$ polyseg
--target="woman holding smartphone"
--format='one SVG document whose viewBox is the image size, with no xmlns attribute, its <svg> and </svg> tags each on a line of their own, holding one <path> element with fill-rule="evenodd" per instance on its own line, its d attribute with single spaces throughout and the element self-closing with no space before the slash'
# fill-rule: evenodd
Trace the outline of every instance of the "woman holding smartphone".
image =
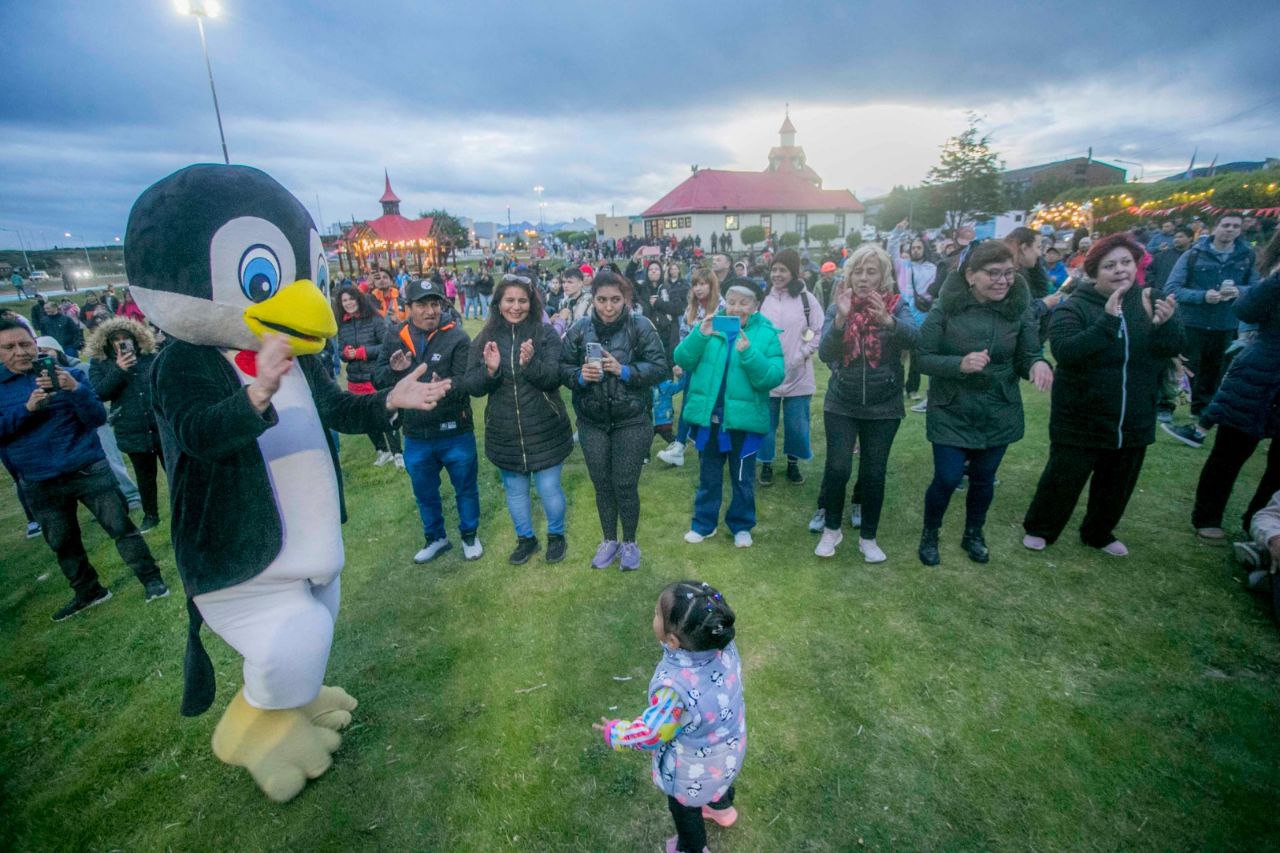
<svg viewBox="0 0 1280 853">
<path fill-rule="evenodd" d="M 128 455 L 134 469 L 144 515 L 139 530 L 145 533 L 158 526 L 158 473 L 163 463 L 159 435 L 151 399 L 150 374 L 156 351 L 155 337 L 146 325 L 124 317 L 116 317 L 100 324 L 90 336 L 82 353 L 90 362 L 89 372 L 90 382 L 100 399 L 111 404 L 108 421 L 114 433 L 120 450 Z"/>
<path fill-rule="evenodd" d="M 668 363 L 663 343 L 651 321 L 628 310 L 632 296 L 630 283 L 616 273 L 604 270 L 591 280 L 592 315 L 575 323 L 564 337 L 560 366 L 562 381 L 571 389 L 579 439 L 595 492 L 603 538 L 590 565 L 601 570 L 618 560 L 623 571 L 639 569 L 641 553 L 636 540 L 640 511 L 638 483 L 651 440 L 652 388 L 667 375 Z"/>
<path fill-rule="evenodd" d="M 688 334 L 675 350 L 675 361 L 689 376 L 683 415 L 694 428 L 695 445 L 700 453 L 700 478 L 694 501 L 692 523 L 684 538 L 690 544 L 700 543 L 715 533 L 719 520 L 725 463 L 729 462 L 732 498 L 725 519 L 737 547 L 750 547 L 756 519 L 754 497 L 755 457 L 770 429 L 769 392 L 784 380 L 785 370 L 782 347 L 776 327 L 758 311 L 764 296 L 759 285 L 750 279 L 730 278 L 724 285 L 725 311 L 706 318 Z"/>
</svg>

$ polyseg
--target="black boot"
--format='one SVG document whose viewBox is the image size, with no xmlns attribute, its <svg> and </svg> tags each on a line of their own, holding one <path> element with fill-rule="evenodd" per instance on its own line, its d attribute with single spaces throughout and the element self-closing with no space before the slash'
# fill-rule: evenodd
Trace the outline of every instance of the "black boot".
<svg viewBox="0 0 1280 853">
<path fill-rule="evenodd" d="M 563 560 L 565 556 L 567 548 L 566 540 L 563 534 L 551 534 L 549 533 L 547 537 L 547 546 L 544 559 L 548 563 L 557 563 Z"/>
<path fill-rule="evenodd" d="M 939 529 L 924 527 L 922 531 L 918 552 L 919 559 L 925 566 L 937 566 L 940 562 L 940 555 L 938 547 L 939 539 Z"/>
<path fill-rule="evenodd" d="M 798 461 L 789 459 L 787 466 L 787 477 L 788 481 L 794 484 L 800 484 L 804 483 L 805 479 L 798 466 Z"/>
<path fill-rule="evenodd" d="M 966 527 L 961 543 L 962 547 L 972 561 L 982 564 L 989 562 L 989 552 L 983 536 L 983 531 L 981 527 Z"/>
<path fill-rule="evenodd" d="M 510 554 L 509 562 L 514 565 L 521 565 L 527 562 L 538 549 L 539 543 L 536 536 L 529 537 L 518 537 L 516 549 Z"/>
<path fill-rule="evenodd" d="M 759 475 L 759 482 L 761 486 L 771 486 L 774 482 L 773 468 L 771 463 L 761 463 L 761 469 Z"/>
</svg>

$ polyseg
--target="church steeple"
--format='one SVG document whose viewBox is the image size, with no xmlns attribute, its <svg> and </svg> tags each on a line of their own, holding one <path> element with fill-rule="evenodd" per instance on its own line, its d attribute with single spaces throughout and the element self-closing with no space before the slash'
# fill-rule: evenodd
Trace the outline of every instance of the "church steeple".
<svg viewBox="0 0 1280 853">
<path fill-rule="evenodd" d="M 383 195 L 379 200 L 383 209 L 383 215 L 400 215 L 400 209 L 399 208 L 401 200 L 396 196 L 391 187 L 387 170 L 384 169 L 385 190 Z"/>
<path fill-rule="evenodd" d="M 795 144 L 795 137 L 796 131 L 789 117 L 789 103 L 786 109 L 786 114 L 782 125 L 779 132 L 780 136 L 780 145 L 783 147 L 793 147 Z"/>
</svg>

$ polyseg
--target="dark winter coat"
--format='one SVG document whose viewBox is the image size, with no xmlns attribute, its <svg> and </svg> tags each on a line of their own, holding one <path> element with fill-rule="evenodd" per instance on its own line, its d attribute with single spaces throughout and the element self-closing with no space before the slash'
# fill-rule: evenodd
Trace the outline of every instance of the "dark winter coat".
<svg viewBox="0 0 1280 853">
<path fill-rule="evenodd" d="M 1242 323 L 1258 324 L 1256 339 L 1234 358 L 1213 399 L 1204 414 L 1206 421 L 1234 428 L 1257 438 L 1280 438 L 1280 341 L 1280 273 L 1274 273 L 1236 300 L 1235 313 Z"/>
<path fill-rule="evenodd" d="M 369 383 L 374 381 L 375 367 L 382 353 L 382 345 L 387 335 L 387 324 L 385 318 L 375 314 L 367 318 L 351 317 L 339 323 L 337 337 L 337 349 L 339 356 L 346 365 L 347 380 L 350 382 Z M 352 358 L 348 358 L 342 353 L 349 346 L 364 350 Z"/>
<path fill-rule="evenodd" d="M 426 383 L 434 377 L 452 380 L 452 387 L 432 410 L 405 410 L 401 412 L 400 421 L 405 435 L 413 438 L 434 439 L 473 431 L 474 425 L 470 397 L 464 383 L 470 348 L 470 339 L 455 314 L 446 310 L 437 329 L 428 333 L 407 322 L 388 334 L 380 348 L 381 355 L 374 369 L 374 384 L 380 388 L 389 388 L 422 363 L 429 367 L 418 380 Z M 404 371 L 395 371 L 390 365 L 390 357 L 400 349 L 411 356 L 411 365 Z"/>
<path fill-rule="evenodd" d="M 906 301 L 900 300 L 893 315 L 896 324 L 890 329 L 879 329 L 876 333 L 881 342 L 881 353 L 877 366 L 871 368 L 864 355 L 844 365 L 844 325 L 836 326 L 834 321 L 838 308 L 833 304 L 826 312 L 818 356 L 832 370 L 823 404 L 823 410 L 848 417 L 872 420 L 904 418 L 902 353 L 914 350 L 919 337 L 919 328 Z"/>
<path fill-rule="evenodd" d="M 668 364 L 672 363 L 671 357 L 675 347 L 680 342 L 679 317 L 687 309 L 689 288 L 681 281 L 652 283 L 646 278 L 636 287 L 634 299 L 643 314 L 652 323 L 664 345 Z M 657 297 L 655 301 L 650 301 L 653 296 Z"/>
<path fill-rule="evenodd" d="M 1165 294 L 1173 294 L 1177 300 L 1185 327 L 1225 331 L 1235 331 L 1239 323 L 1232 302 L 1243 298 L 1257 281 L 1254 252 L 1244 240 L 1237 239 L 1227 255 L 1220 255 L 1213 247 L 1212 235 L 1202 237 L 1176 261 L 1163 288 Z M 1237 299 L 1210 304 L 1205 299 L 1206 291 L 1220 289 L 1222 281 L 1233 280 L 1239 291 Z"/>
<path fill-rule="evenodd" d="M 971 449 L 982 449 L 1006 445 L 1023 438 L 1024 418 L 1019 380 L 1028 378 L 1032 365 L 1043 357 L 1034 315 L 1029 311 L 1030 295 L 1024 282 L 1017 278 L 1003 301 L 980 303 L 971 294 L 963 275 L 949 276 L 922 327 L 917 348 L 920 373 L 930 376 L 926 422 L 927 439 L 932 443 Z M 981 372 L 966 374 L 960 370 L 961 359 L 969 353 L 987 349 L 991 361 Z"/>
<path fill-rule="evenodd" d="M 604 429 L 649 422 L 652 416 L 652 388 L 669 374 L 669 363 L 664 345 L 652 323 L 645 318 L 627 313 L 610 327 L 602 325 L 592 315 L 576 322 L 564 336 L 560 365 L 561 379 L 572 391 L 573 408 L 579 418 Z M 587 343 L 598 343 L 625 367 L 626 379 L 607 373 L 600 382 L 580 382 L 580 371 L 584 363 Z"/>
<path fill-rule="evenodd" d="M 115 435 L 120 450 L 126 453 L 145 453 L 160 450 L 160 439 L 152 404 L 151 387 L 151 372 L 157 356 L 153 354 L 138 354 L 136 363 L 127 371 L 121 369 L 113 358 L 94 359 L 90 364 L 89 372 L 90 381 L 100 399 L 112 403 L 108 420 Z"/>
<path fill-rule="evenodd" d="M 542 323 L 513 326 L 499 316 L 495 320 L 493 338 L 501 353 L 501 364 L 495 376 L 489 376 L 483 358 L 483 349 L 490 336 L 483 330 L 472 343 L 464 382 L 468 393 L 476 397 L 487 396 L 484 440 L 486 457 L 500 469 L 521 473 L 540 471 L 562 463 L 573 450 L 571 423 L 559 392 L 561 340 L 551 325 Z M 519 351 L 523 341 L 534 340 L 534 354 L 528 365 L 519 366 Z"/>
<path fill-rule="evenodd" d="M 52 337 L 70 354 L 78 353 L 83 346 L 83 330 L 77 321 L 66 315 L 59 313 L 51 316 L 42 311 L 34 316 L 34 325 L 40 335 Z"/>
<path fill-rule="evenodd" d="M 1143 305 L 1144 288 L 1132 287 L 1122 301 L 1122 317 L 1113 317 L 1105 311 L 1106 296 L 1095 289 L 1093 282 L 1086 280 L 1054 312 L 1049 339 L 1056 365 L 1049 430 L 1052 443 L 1079 447 L 1112 449 L 1146 446 L 1154 441 L 1159 389 L 1171 358 L 1179 353 L 1185 340 L 1177 314 L 1160 326 L 1153 326 Z"/>
</svg>

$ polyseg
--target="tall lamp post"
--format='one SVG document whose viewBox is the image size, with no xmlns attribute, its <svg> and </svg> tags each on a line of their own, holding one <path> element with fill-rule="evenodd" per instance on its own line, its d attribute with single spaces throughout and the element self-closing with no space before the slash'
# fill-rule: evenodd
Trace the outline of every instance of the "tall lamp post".
<svg viewBox="0 0 1280 853">
<path fill-rule="evenodd" d="M 24 260 L 24 263 L 29 273 L 33 270 L 27 252 L 26 246 L 19 229 L 5 228 L 0 228 L 0 231 L 3 231 L 15 233 L 18 237 Z"/>
<path fill-rule="evenodd" d="M 540 212 L 540 229 L 541 231 L 542 219 L 542 210 L 543 206 L 542 199 L 542 195 L 544 191 L 544 187 L 540 184 L 534 186 L 532 189 L 538 197 L 538 201 Z"/>
<path fill-rule="evenodd" d="M 92 277 L 93 273 L 92 265 L 89 254 L 87 250 L 87 238 L 82 241 L 82 248 L 86 261 L 90 276 Z M 72 238 L 75 236 L 70 232 L 64 232 L 64 237 L 68 238 Z"/>
<path fill-rule="evenodd" d="M 203 19 L 215 17 L 220 13 L 220 4 L 215 0 L 175 0 L 175 4 L 179 12 L 196 18 L 202 50 L 206 65 L 225 164 L 229 165 L 229 156 L 211 67 L 203 23 Z"/>
</svg>

